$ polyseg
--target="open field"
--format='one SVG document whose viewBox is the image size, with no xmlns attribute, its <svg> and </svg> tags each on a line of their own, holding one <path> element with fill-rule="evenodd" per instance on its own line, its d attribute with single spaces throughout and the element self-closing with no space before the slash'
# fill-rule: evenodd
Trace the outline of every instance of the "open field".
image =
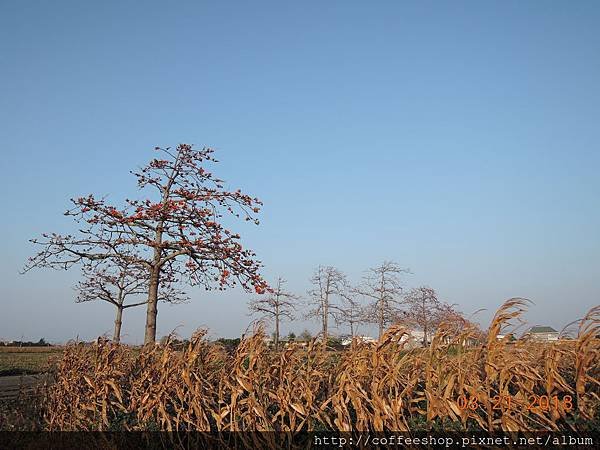
<svg viewBox="0 0 600 450">
<path fill-rule="evenodd" d="M 524 311 L 519 301 L 511 301 L 499 310 L 484 340 L 475 346 L 467 346 L 474 329 L 440 326 L 429 348 L 404 351 L 403 335 L 407 332 L 400 326 L 391 327 L 375 345 L 355 343 L 348 351 L 331 353 L 314 340 L 308 347 L 294 346 L 278 352 L 268 348 L 261 328 L 243 340 L 232 355 L 206 340 L 200 331 L 183 351 L 176 351 L 168 345 L 149 347 L 135 355 L 126 347 L 106 343 L 90 346 L 68 346 L 57 371 L 57 381 L 47 397 L 46 427 L 53 430 L 206 430 L 217 431 L 262 430 L 285 431 L 412 431 L 438 429 L 470 431 L 578 430 L 598 426 L 600 415 L 599 380 L 600 370 L 599 309 L 592 310 L 582 322 L 576 339 L 542 343 L 522 340 L 512 344 L 496 338 L 501 328 Z"/>
<path fill-rule="evenodd" d="M 68 345 L 55 368 L 51 388 L 37 394 L 35 402 L 26 402 L 23 415 L 14 408 L 6 409 L 3 429 L 81 430 L 254 431 L 296 432 L 301 431 L 377 431 L 419 432 L 437 430 L 461 432 L 595 430 L 600 424 L 600 308 L 594 308 L 580 323 L 575 339 L 546 342 L 498 340 L 499 332 L 525 310 L 518 299 L 506 303 L 497 313 L 487 335 L 474 344 L 472 339 L 478 330 L 450 323 L 441 325 L 428 348 L 405 349 L 406 329 L 393 325 L 376 344 L 354 342 L 349 350 L 332 352 L 314 339 L 308 346 L 293 345 L 278 352 L 269 347 L 261 327 L 243 339 L 234 351 L 227 351 L 222 345 L 206 340 L 204 331 L 197 332 L 183 349 L 166 344 L 139 349 L 107 342 Z"/>
<path fill-rule="evenodd" d="M 62 355 L 63 347 L 0 347 L 0 377 L 7 376 L 36 374 L 47 371 Z"/>
</svg>

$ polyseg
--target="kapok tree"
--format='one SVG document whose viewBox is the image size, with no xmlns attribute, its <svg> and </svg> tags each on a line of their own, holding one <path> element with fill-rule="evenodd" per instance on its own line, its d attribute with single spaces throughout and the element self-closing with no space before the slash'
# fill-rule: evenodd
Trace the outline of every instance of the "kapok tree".
<svg viewBox="0 0 600 450">
<path fill-rule="evenodd" d="M 251 314 L 258 314 L 266 318 L 273 320 L 274 324 L 274 344 L 276 351 L 279 347 L 280 335 L 280 327 L 281 321 L 285 319 L 290 320 L 294 320 L 294 312 L 296 308 L 296 302 L 300 297 L 284 289 L 284 285 L 287 281 L 279 276 L 274 287 L 270 289 L 268 293 L 258 298 L 252 300 L 249 304 L 249 309 Z"/>
<path fill-rule="evenodd" d="M 311 308 L 306 315 L 307 318 L 316 318 L 321 322 L 322 330 L 322 339 L 323 345 L 327 345 L 328 338 L 329 322 L 330 317 L 335 319 L 336 313 L 340 311 L 340 305 L 335 302 L 335 297 L 340 295 L 343 291 L 347 283 L 345 274 L 331 266 L 318 266 L 315 270 L 313 275 L 310 281 L 313 287 L 308 291 L 309 298 L 307 304 Z"/>
<path fill-rule="evenodd" d="M 457 305 L 444 302 L 440 302 L 437 312 L 434 325 L 437 330 L 443 323 L 446 330 L 450 335 L 455 336 L 466 333 L 464 332 L 469 329 L 470 339 L 477 341 L 483 340 L 485 334 L 478 323 L 475 322 L 466 317 L 462 312 L 456 309 Z M 481 311 L 479 310 L 472 314 L 471 317 Z"/>
<path fill-rule="evenodd" d="M 83 279 L 76 285 L 77 295 L 76 303 L 80 303 L 100 300 L 112 304 L 116 310 L 114 325 L 113 342 L 120 343 L 123 311 L 127 309 L 147 304 L 148 271 L 145 266 L 134 264 L 126 260 L 116 260 L 104 259 L 99 261 L 85 263 L 82 269 Z M 163 276 L 159 288 L 158 301 L 175 304 L 184 302 L 188 300 L 184 292 L 177 288 L 176 280 L 168 276 Z"/>
<path fill-rule="evenodd" d="M 162 155 L 132 175 L 136 177 L 139 190 L 148 196 L 141 199 L 127 199 L 120 205 L 114 205 L 90 195 L 72 200 L 73 206 L 65 215 L 72 217 L 81 227 L 77 235 L 46 234 L 31 241 L 43 248 L 26 264 L 25 271 L 35 267 L 68 268 L 75 264 L 106 259 L 127 261 L 145 266 L 148 271 L 147 310 L 144 343 L 155 343 L 158 294 L 162 276 L 166 272 L 192 285 L 200 285 L 208 289 L 224 289 L 239 283 L 245 289 L 263 293 L 267 285 L 258 273 L 260 266 L 253 252 L 242 247 L 239 234 L 234 233 L 223 226 L 224 213 L 259 224 L 255 216 L 263 203 L 239 191 L 225 190 L 222 181 L 211 174 L 205 166 L 216 162 L 211 148 L 195 150 L 189 144 L 181 144 L 174 149 L 155 147 Z"/>
<path fill-rule="evenodd" d="M 333 313 L 335 320 L 338 325 L 345 324 L 349 325 L 350 336 L 352 339 L 356 335 L 359 324 L 367 321 L 367 315 L 364 307 L 359 300 L 360 296 L 356 287 L 352 287 L 348 283 L 344 283 L 343 289 L 339 292 L 340 300 L 339 307 L 336 307 Z"/>
<path fill-rule="evenodd" d="M 382 337 L 386 326 L 393 322 L 397 316 L 402 306 L 402 301 L 401 297 L 403 289 L 400 277 L 402 273 L 410 273 L 410 270 L 402 268 L 394 262 L 390 261 L 385 261 L 379 266 L 368 269 L 361 283 L 355 290 L 357 293 L 370 299 L 370 305 L 365 309 L 366 321 L 377 324 L 379 338 Z"/>
<path fill-rule="evenodd" d="M 423 331 L 423 345 L 428 345 L 431 336 L 442 318 L 450 319 L 450 313 L 454 318 L 454 310 L 439 300 L 437 294 L 434 289 L 426 286 L 421 286 L 410 291 L 405 297 L 406 307 L 406 320 L 414 324 Z"/>
</svg>

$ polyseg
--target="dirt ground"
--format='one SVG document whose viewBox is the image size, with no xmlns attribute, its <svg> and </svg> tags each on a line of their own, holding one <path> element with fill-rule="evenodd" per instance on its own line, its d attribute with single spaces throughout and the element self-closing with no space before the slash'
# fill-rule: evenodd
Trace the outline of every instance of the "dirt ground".
<svg viewBox="0 0 600 450">
<path fill-rule="evenodd" d="M 19 393 L 20 392 L 26 395 L 34 391 L 36 387 L 42 385 L 44 382 L 49 380 L 49 376 L 46 374 L 37 374 L 35 375 L 30 375 L 8 376 L 0 377 L 0 400 L 9 400 L 16 399 Z"/>
</svg>

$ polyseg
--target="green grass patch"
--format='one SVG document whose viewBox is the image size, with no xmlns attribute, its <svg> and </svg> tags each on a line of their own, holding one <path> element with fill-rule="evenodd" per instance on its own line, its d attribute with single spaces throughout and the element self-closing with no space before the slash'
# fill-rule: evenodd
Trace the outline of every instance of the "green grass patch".
<svg viewBox="0 0 600 450">
<path fill-rule="evenodd" d="M 62 347 L 0 347 L 0 376 L 23 375 L 35 374 L 48 371 L 53 364 L 62 356 Z"/>
</svg>

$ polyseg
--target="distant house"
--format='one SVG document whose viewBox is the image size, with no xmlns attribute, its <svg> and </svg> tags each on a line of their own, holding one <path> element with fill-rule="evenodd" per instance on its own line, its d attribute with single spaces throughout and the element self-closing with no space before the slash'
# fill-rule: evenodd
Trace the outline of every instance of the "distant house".
<svg viewBox="0 0 600 450">
<path fill-rule="evenodd" d="M 409 334 L 410 335 L 405 338 L 409 338 L 420 344 L 424 344 L 425 335 L 424 331 L 413 329 L 412 330 L 408 330 Z M 432 336 L 428 336 L 428 341 L 430 341 Z M 407 339 L 405 339 L 400 340 L 403 341 Z M 429 344 L 429 342 L 426 343 Z"/>
<path fill-rule="evenodd" d="M 359 342 L 370 344 L 378 342 L 376 341 L 378 340 L 370 336 L 358 335 L 357 335 L 353 337 Z M 352 342 L 352 336 L 342 337 L 341 344 L 343 346 L 347 346 L 351 344 Z"/>
<path fill-rule="evenodd" d="M 559 332 L 551 327 L 547 326 L 533 326 L 527 331 L 523 337 L 542 342 L 557 341 L 559 337 Z"/>
<path fill-rule="evenodd" d="M 413 330 L 408 330 L 408 335 L 403 336 L 400 342 L 406 342 L 405 347 L 409 348 L 426 347 L 430 345 L 435 335 L 435 329 L 427 335 L 427 340 L 425 343 L 425 333 L 421 330 L 411 329 Z M 474 347 L 480 343 L 479 339 L 473 336 L 463 337 L 459 340 L 457 336 L 445 336 L 440 342 L 445 345 L 456 344 L 467 347 Z"/>
<path fill-rule="evenodd" d="M 430 344 L 432 336 L 428 336 L 427 342 L 425 344 L 425 335 L 424 331 L 415 329 L 408 329 L 408 335 L 404 335 L 399 341 L 405 344 L 405 348 L 411 348 L 424 347 Z"/>
<path fill-rule="evenodd" d="M 424 336 L 424 332 L 419 330 L 411 329 L 413 330 L 407 330 L 409 334 L 405 334 L 400 338 L 399 342 L 405 343 L 406 347 L 411 348 L 419 347 L 423 345 Z M 369 336 L 362 335 L 358 335 L 353 337 L 363 343 L 369 344 L 373 344 L 379 342 L 376 338 Z M 341 343 L 344 347 L 350 345 L 352 341 L 352 336 L 347 336 L 342 339 Z"/>
<path fill-rule="evenodd" d="M 400 339 L 400 343 L 404 343 L 406 348 L 412 348 L 419 347 L 423 346 L 424 336 L 424 331 L 416 330 L 412 330 L 408 330 L 408 334 L 403 335 Z M 375 338 L 370 336 L 362 335 L 357 335 L 353 337 L 359 342 L 369 344 L 374 344 L 379 341 Z M 352 342 L 352 336 L 344 336 L 341 341 L 341 345 L 345 347 L 349 346 Z"/>
<path fill-rule="evenodd" d="M 511 342 L 516 340 L 515 336 L 511 333 L 507 333 L 509 334 L 498 334 L 496 337 L 497 340 L 503 340 L 506 338 L 507 342 Z"/>
</svg>

